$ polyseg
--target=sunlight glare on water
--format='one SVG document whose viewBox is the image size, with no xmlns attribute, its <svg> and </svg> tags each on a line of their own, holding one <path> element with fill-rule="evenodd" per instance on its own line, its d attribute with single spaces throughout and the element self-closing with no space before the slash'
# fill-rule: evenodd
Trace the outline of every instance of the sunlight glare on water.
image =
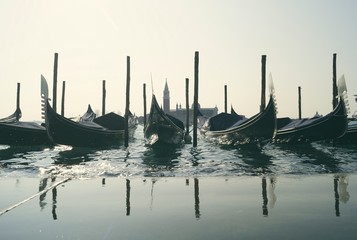
<svg viewBox="0 0 357 240">
<path fill-rule="evenodd" d="M 33 147 L 18 147 L 0 146 L 0 176 L 5 177 L 16 176 L 35 177 L 41 175 L 50 175 L 75 178 L 114 177 L 126 177 L 130 176 L 143 177 L 172 177 L 209 176 L 247 176 L 270 175 L 292 174 L 296 175 L 330 173 L 349 173 L 357 171 L 357 146 L 333 146 L 329 144 L 319 143 L 292 145 L 279 145 L 271 143 L 263 145 L 250 144 L 233 147 L 221 146 L 198 139 L 198 147 L 194 148 L 190 145 L 161 149 L 146 147 L 143 135 L 143 129 L 140 125 L 135 133 L 134 139 L 129 143 L 129 148 L 119 147 L 115 149 L 102 149 L 78 148 L 61 145 L 52 147 L 41 146 Z"/>
</svg>

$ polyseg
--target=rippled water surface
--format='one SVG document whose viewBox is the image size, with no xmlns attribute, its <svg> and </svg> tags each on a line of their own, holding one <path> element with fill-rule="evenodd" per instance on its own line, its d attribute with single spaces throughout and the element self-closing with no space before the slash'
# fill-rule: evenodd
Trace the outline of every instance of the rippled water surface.
<svg viewBox="0 0 357 240">
<path fill-rule="evenodd" d="M 143 130 L 140 125 L 135 134 L 135 139 L 131 140 L 129 148 L 120 147 L 116 149 L 103 149 L 73 148 L 68 146 L 40 147 L 26 147 L 0 146 L 0 177 L 31 177 L 49 175 L 76 178 L 85 178 L 118 176 L 129 177 L 156 177 L 225 176 L 244 176 L 292 174 L 297 175 L 329 173 L 357 173 L 357 147 L 352 145 L 345 145 L 333 146 L 329 144 L 319 143 L 292 145 L 278 145 L 270 143 L 261 146 L 255 145 L 245 145 L 233 148 L 220 146 L 198 139 L 198 147 L 194 148 L 190 145 L 174 148 L 153 149 L 144 145 Z"/>
</svg>

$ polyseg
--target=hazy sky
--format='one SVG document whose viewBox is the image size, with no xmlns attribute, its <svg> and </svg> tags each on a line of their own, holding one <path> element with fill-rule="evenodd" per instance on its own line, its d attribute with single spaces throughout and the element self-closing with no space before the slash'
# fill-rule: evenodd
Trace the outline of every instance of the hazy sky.
<svg viewBox="0 0 357 240">
<path fill-rule="evenodd" d="M 332 110 L 332 63 L 333 53 L 337 53 L 337 76 L 345 75 L 352 114 L 357 107 L 352 95 L 357 93 L 357 1 L 351 0 L 212 0 L 60 0 L 0 0 L 0 57 L 1 101 L 0 118 L 9 115 L 15 110 L 17 81 L 21 83 L 21 107 L 24 120 L 40 120 L 40 74 L 45 75 L 52 89 L 54 52 L 59 53 L 58 84 L 58 110 L 61 102 L 62 81 L 66 81 L 65 116 L 77 116 L 84 113 L 89 102 L 96 111 L 101 109 L 102 79 L 107 81 L 107 111 L 125 112 L 126 56 L 131 57 L 131 111 L 143 115 L 142 85 L 146 82 L 149 109 L 152 90 L 161 103 L 164 85 L 167 78 L 171 97 L 171 108 L 175 108 L 176 102 L 185 106 L 185 78 L 190 78 L 190 102 L 193 98 L 194 53 L 199 50 L 199 101 L 202 107 L 218 107 L 220 112 L 224 110 L 224 85 L 228 85 L 228 104 L 241 114 L 251 116 L 259 110 L 261 87 L 261 55 L 267 55 L 267 74 L 272 73 L 278 107 L 278 117 L 298 117 L 297 89 L 300 85 L 302 89 L 302 115 L 309 118 L 317 111 L 321 114 L 326 114 Z"/>
</svg>

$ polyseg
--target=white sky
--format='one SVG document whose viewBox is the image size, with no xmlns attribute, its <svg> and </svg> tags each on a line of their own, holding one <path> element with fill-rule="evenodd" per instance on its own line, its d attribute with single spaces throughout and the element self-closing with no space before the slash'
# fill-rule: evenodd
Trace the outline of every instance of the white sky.
<svg viewBox="0 0 357 240">
<path fill-rule="evenodd" d="M 190 102 L 193 98 L 194 52 L 198 50 L 200 55 L 199 76 L 199 101 L 202 107 L 218 107 L 220 112 L 224 110 L 224 85 L 228 85 L 228 104 L 233 106 L 238 113 L 250 116 L 258 112 L 260 103 L 261 55 L 267 54 L 267 75 L 271 72 L 273 77 L 278 107 L 278 117 L 297 117 L 297 87 L 302 86 L 302 105 L 304 117 L 310 117 L 317 111 L 321 114 L 326 114 L 332 110 L 332 55 L 337 52 L 337 76 L 345 75 L 352 114 L 357 108 L 352 96 L 357 93 L 357 30 L 357 1 L 351 0 L 245 0 L 108 0 L 0 0 L 0 118 L 12 114 L 16 105 L 16 83 L 21 82 L 21 107 L 24 120 L 40 120 L 40 74 L 45 75 L 52 89 L 54 52 L 59 52 L 57 107 L 60 111 L 62 81 L 66 81 L 66 116 L 77 116 L 84 113 L 89 102 L 94 110 L 101 110 L 102 79 L 107 81 L 107 111 L 125 112 L 126 57 L 131 56 L 131 111 L 143 115 L 142 85 L 146 82 L 148 110 L 151 98 L 151 74 L 153 81 L 153 89 L 159 101 L 162 99 L 164 84 L 167 77 L 171 98 L 171 108 L 175 108 L 176 102 L 185 106 L 185 77 L 190 79 Z"/>
</svg>

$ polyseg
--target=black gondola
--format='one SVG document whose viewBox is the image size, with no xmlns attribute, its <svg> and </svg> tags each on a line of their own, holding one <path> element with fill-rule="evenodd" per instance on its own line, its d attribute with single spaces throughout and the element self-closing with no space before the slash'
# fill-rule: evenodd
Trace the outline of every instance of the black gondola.
<svg viewBox="0 0 357 240">
<path fill-rule="evenodd" d="M 341 84 L 345 86 L 344 79 L 341 78 L 339 81 L 339 101 L 337 105 L 332 112 L 324 116 L 320 116 L 318 115 L 308 119 L 296 119 L 284 118 L 278 119 L 278 128 L 274 137 L 274 142 L 279 143 L 288 143 L 307 142 L 323 140 L 327 141 L 336 139 L 343 136 L 347 129 L 347 113 L 345 105 L 345 101 L 343 97 L 343 93 L 346 87 L 341 87 Z"/>
<path fill-rule="evenodd" d="M 107 147 L 121 145 L 124 140 L 124 118 L 114 113 L 109 113 L 97 118 L 94 118 L 93 121 L 87 120 L 76 122 L 62 116 L 56 113 L 51 106 L 48 99 L 48 87 L 45 78 L 41 75 L 41 91 L 46 128 L 48 136 L 54 143 L 82 147 Z M 137 125 L 129 123 L 129 135 L 132 135 Z"/>
<path fill-rule="evenodd" d="M 355 113 L 352 117 L 347 120 L 347 129 L 344 135 L 336 140 L 337 143 L 342 144 L 356 144 L 357 142 L 357 120 L 356 115 Z M 345 84 L 340 84 L 344 93 L 344 97 L 346 105 L 346 106 L 350 105 L 348 103 L 347 88 Z M 356 95 L 354 95 L 356 102 L 357 100 Z"/>
<path fill-rule="evenodd" d="M 19 120 L 21 116 L 21 111 L 19 107 L 13 114 L 6 118 L 0 119 L 0 144 L 11 145 L 47 145 L 51 143 L 47 135 L 45 127 L 40 125 L 35 122 L 27 122 Z"/>
<path fill-rule="evenodd" d="M 336 143 L 347 144 L 356 144 L 357 142 L 357 120 L 355 119 L 348 121 L 347 129 L 344 135 L 337 139 Z"/>
<path fill-rule="evenodd" d="M 183 122 L 165 113 L 159 106 L 156 99 L 155 95 L 153 93 L 150 111 L 146 126 L 144 128 L 144 135 L 146 139 L 147 144 L 152 146 L 156 145 L 165 144 L 178 145 L 184 143 L 185 131 Z"/>
<path fill-rule="evenodd" d="M 18 83 L 17 94 L 17 106 L 15 112 L 11 115 L 7 117 L 0 119 L 0 144 L 11 145 L 33 146 L 34 145 L 45 145 L 52 144 L 48 137 L 46 131 L 45 127 L 35 122 L 31 122 L 19 121 L 22 116 L 20 105 L 20 83 Z"/>
<path fill-rule="evenodd" d="M 260 141 L 272 138 L 276 129 L 276 106 L 274 96 L 272 90 L 268 104 L 263 111 L 249 118 L 240 115 L 234 114 L 221 113 L 208 119 L 204 125 L 200 130 L 201 134 L 207 139 L 211 141 L 226 145 L 233 145 L 260 142 Z"/>
</svg>

